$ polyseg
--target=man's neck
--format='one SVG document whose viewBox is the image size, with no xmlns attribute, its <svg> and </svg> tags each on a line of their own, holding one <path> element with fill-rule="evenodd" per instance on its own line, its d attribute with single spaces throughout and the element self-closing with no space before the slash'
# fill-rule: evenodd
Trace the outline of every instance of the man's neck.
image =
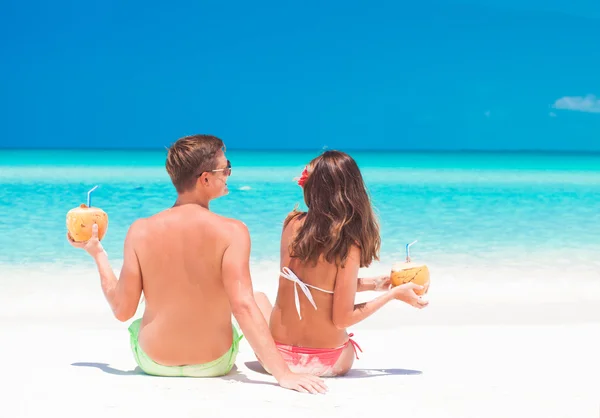
<svg viewBox="0 0 600 418">
<path fill-rule="evenodd" d="M 193 204 L 198 205 L 205 208 L 205 209 L 209 210 L 209 198 L 204 198 L 189 194 L 180 194 L 177 199 L 173 207 L 179 206 L 187 204 Z"/>
</svg>

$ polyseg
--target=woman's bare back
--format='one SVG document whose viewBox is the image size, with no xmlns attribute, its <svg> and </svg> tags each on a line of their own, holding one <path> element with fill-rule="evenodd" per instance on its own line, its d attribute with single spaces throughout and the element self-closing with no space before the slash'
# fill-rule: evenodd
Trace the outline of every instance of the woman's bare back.
<svg viewBox="0 0 600 418">
<path fill-rule="evenodd" d="M 280 275 L 278 292 L 269 323 L 274 340 L 278 343 L 313 348 L 335 348 L 339 347 L 348 341 L 348 335 L 344 329 L 340 329 L 333 323 L 333 294 L 308 287 L 313 298 L 317 309 L 314 308 L 310 301 L 297 284 Z M 290 257 L 289 246 L 295 233 L 304 220 L 296 218 L 289 222 L 282 234 L 280 251 L 281 269 L 287 267 L 304 283 L 330 292 L 334 289 L 338 268 L 334 264 L 326 262 L 321 256 L 316 265 L 304 263 L 295 258 Z M 297 288 L 301 319 L 295 304 L 295 285 Z"/>
</svg>

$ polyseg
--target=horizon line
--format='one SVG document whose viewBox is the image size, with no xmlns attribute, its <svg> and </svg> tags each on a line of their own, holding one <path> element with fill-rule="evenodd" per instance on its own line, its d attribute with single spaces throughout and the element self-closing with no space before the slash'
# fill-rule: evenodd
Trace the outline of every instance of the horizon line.
<svg viewBox="0 0 600 418">
<path fill-rule="evenodd" d="M 334 148 L 325 147 L 312 149 L 308 148 L 283 149 L 281 148 L 246 148 L 227 147 L 226 151 L 257 152 L 322 152 L 328 150 L 344 150 L 350 152 L 356 152 L 375 153 L 379 152 L 412 153 L 484 153 L 488 154 L 497 153 L 528 154 L 592 154 L 600 154 L 600 150 L 593 150 L 571 149 L 567 150 L 547 149 L 479 149 L 473 148 L 451 149 L 406 149 L 393 148 L 371 149 L 349 148 L 338 147 Z M 53 147 L 37 147 L 33 148 L 11 147 L 4 147 L 0 146 L 0 152 L 5 151 L 88 151 L 92 152 L 103 151 L 132 151 L 145 152 L 166 151 L 167 147 L 139 148 L 118 148 L 114 147 L 96 148 Z"/>
</svg>

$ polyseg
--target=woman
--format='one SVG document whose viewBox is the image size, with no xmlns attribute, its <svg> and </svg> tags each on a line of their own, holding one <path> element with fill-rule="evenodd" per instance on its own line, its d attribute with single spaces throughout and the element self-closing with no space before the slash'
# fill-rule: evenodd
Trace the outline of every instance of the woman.
<svg viewBox="0 0 600 418">
<path fill-rule="evenodd" d="M 345 329 L 365 319 L 390 301 L 401 300 L 421 309 L 428 304 L 413 291 L 422 287 L 412 283 L 390 288 L 389 277 L 358 279 L 359 268 L 369 266 L 374 259 L 378 260 L 380 244 L 379 229 L 361 173 L 355 161 L 347 154 L 337 151 L 327 151 L 313 160 L 304 170 L 298 183 L 303 189 L 307 212 L 292 211 L 285 219 L 280 246 L 281 272 L 277 297 L 273 308 L 264 294 L 256 293 L 256 299 L 268 323 L 279 350 L 292 370 L 323 376 L 338 376 L 346 374 L 352 366 L 358 346 Z M 356 291 L 379 290 L 384 293 L 367 303 L 355 304 Z"/>
</svg>

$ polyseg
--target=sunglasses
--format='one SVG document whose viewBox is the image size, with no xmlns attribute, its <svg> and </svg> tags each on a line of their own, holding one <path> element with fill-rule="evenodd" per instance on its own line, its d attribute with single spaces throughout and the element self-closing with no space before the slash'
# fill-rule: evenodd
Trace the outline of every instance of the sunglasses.
<svg viewBox="0 0 600 418">
<path fill-rule="evenodd" d="M 216 169 L 207 171 L 208 172 L 220 172 L 222 171 L 226 176 L 230 176 L 232 171 L 231 161 L 227 160 L 227 167 L 225 168 Z M 201 176 L 204 172 L 202 172 L 198 174 L 197 177 Z"/>
</svg>

